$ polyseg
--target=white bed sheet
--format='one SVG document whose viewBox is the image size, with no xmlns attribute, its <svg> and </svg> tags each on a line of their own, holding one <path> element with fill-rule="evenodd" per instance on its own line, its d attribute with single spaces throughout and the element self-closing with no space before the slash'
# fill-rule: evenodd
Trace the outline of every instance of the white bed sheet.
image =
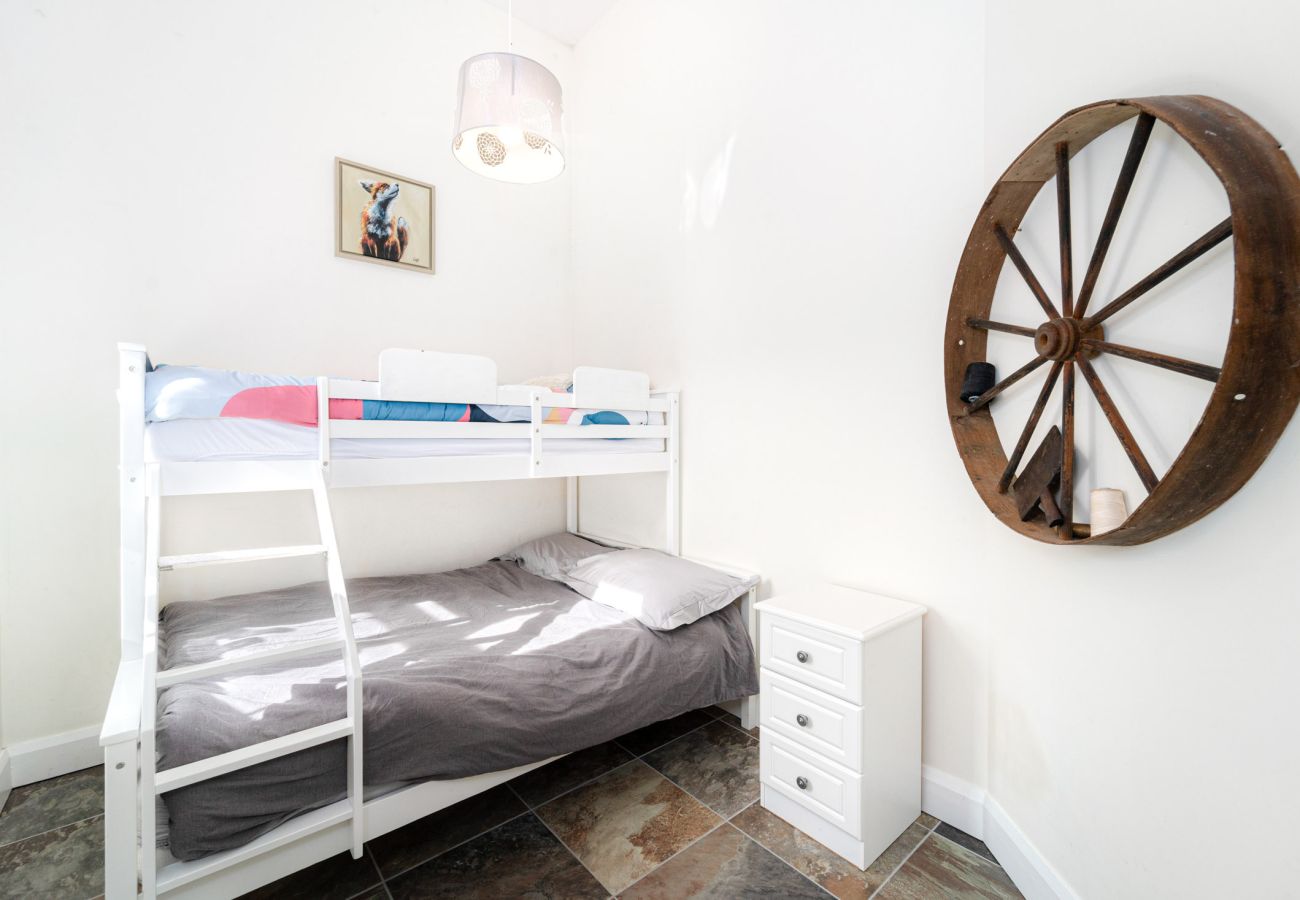
<svg viewBox="0 0 1300 900">
<path fill-rule="evenodd" d="M 268 420 L 229 418 L 225 419 L 179 419 L 147 425 L 145 433 L 145 458 L 150 461 L 310 460 L 318 456 L 316 428 Z M 331 440 L 331 455 L 335 458 L 417 458 L 422 457 L 527 455 L 531 448 L 528 439 L 400 438 L 337 438 Z M 662 452 L 664 441 L 652 438 L 602 439 L 554 439 L 545 443 L 545 453 L 603 453 Z"/>
</svg>

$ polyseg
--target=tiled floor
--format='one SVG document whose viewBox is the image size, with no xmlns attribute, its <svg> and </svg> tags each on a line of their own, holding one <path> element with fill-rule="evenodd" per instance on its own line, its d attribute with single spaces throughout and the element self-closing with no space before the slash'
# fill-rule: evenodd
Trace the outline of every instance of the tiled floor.
<svg viewBox="0 0 1300 900">
<path fill-rule="evenodd" d="M 314 900 L 400 900 L 404 898 L 532 898 L 538 900 L 620 897 L 663 900 L 692 897 L 917 900 L 936 898 L 1012 898 L 1021 896 L 983 842 L 924 814 L 864 873 L 759 806 L 757 733 L 743 732 L 736 717 L 712 708 L 686 714 L 574 754 L 369 843 L 361 861 L 343 854 L 253 893 L 248 897 Z M 16 789 L 0 816 L 0 897 L 87 900 L 102 891 L 102 782 L 99 768 Z"/>
</svg>

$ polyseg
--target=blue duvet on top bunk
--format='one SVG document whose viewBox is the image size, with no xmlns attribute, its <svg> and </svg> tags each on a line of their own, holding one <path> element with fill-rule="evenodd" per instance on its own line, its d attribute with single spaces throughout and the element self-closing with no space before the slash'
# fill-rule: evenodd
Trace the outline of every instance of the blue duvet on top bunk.
<svg viewBox="0 0 1300 900">
<path fill-rule="evenodd" d="M 179 419 L 244 418 L 267 419 L 300 425 L 316 426 L 318 405 L 315 379 L 281 375 L 270 375 L 192 366 L 161 366 L 148 373 L 145 380 L 146 421 L 151 423 Z M 530 422 L 530 409 L 525 406 L 490 405 L 374 400 L 330 399 L 330 418 L 338 420 L 394 420 L 436 422 Z M 544 407 L 547 424 L 618 424 L 649 425 L 649 413 L 642 412 Z"/>
</svg>

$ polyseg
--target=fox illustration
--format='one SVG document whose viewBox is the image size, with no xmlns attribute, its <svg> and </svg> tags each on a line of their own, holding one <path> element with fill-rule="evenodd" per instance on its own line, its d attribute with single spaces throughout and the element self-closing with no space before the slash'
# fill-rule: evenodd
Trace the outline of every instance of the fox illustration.
<svg viewBox="0 0 1300 900">
<path fill-rule="evenodd" d="M 370 195 L 370 200 L 363 208 L 361 214 L 361 250 L 365 256 L 394 261 L 400 260 L 409 242 L 409 232 L 407 220 L 403 217 L 397 217 L 395 223 L 389 211 L 390 206 L 399 194 L 401 184 L 361 180 L 358 185 Z"/>
</svg>

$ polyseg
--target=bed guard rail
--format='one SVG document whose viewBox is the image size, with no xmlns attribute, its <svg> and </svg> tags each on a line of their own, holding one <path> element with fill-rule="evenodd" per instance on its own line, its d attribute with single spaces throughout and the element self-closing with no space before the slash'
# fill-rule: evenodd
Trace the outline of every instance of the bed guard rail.
<svg viewBox="0 0 1300 900">
<path fill-rule="evenodd" d="M 549 407 L 589 408 L 659 412 L 668 412 L 668 402 L 662 392 L 651 393 L 648 374 L 637 371 L 581 366 L 574 369 L 572 392 L 566 395 L 531 385 L 498 385 L 496 363 L 488 357 L 432 351 L 389 348 L 380 353 L 378 381 L 328 378 L 332 398 L 466 404 L 528 405 L 532 396 L 543 395 Z"/>
<path fill-rule="evenodd" d="M 526 438 L 530 441 L 529 477 L 551 477 L 569 475 L 562 460 L 545 454 L 547 440 L 557 439 L 643 438 L 664 440 L 662 465 L 648 467 L 644 461 L 612 455 L 603 463 L 609 475 L 624 471 L 673 470 L 677 453 L 678 393 L 650 390 L 649 376 L 642 372 L 582 366 L 574 370 L 572 393 L 558 393 L 542 387 L 522 385 L 498 386 L 496 364 L 488 357 L 404 349 L 389 349 L 381 352 L 378 382 L 324 377 L 317 378 L 318 453 L 322 469 L 330 469 L 331 441 L 336 438 Z M 330 399 L 381 400 L 523 406 L 530 408 L 529 422 L 437 422 L 385 420 L 339 420 L 329 418 Z M 659 413 L 664 416 L 664 424 L 630 425 L 603 424 L 581 425 L 546 423 L 546 410 L 551 408 L 590 409 Z"/>
</svg>

